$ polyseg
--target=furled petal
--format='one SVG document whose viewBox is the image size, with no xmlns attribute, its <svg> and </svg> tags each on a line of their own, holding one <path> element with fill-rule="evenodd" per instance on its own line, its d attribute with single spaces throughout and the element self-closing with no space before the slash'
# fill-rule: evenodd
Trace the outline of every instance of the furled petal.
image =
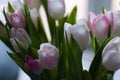
<svg viewBox="0 0 120 80">
<path fill-rule="evenodd" d="M 17 40 L 18 43 L 22 45 L 25 50 L 27 50 L 28 49 L 30 44 L 31 44 L 31 41 L 29 36 L 25 30 L 21 28 L 15 29 L 16 28 L 12 28 L 11 31 L 11 37 L 13 38 L 10 39 L 11 43 L 13 46 L 13 48 L 17 51 L 15 52 L 19 52 L 18 49 L 16 42 Z M 17 48 L 17 49 L 16 50 L 16 48 Z M 16 41 L 15 41 L 15 40 L 16 40 Z"/>
<path fill-rule="evenodd" d="M 12 27 L 17 29 L 18 28 L 25 28 L 26 26 L 26 22 L 21 12 L 19 11 L 12 13 L 8 13 L 7 15 L 9 22 L 12 26 Z"/>
<path fill-rule="evenodd" d="M 64 0 L 48 0 L 48 11 L 50 16 L 54 19 L 62 19 L 60 18 L 64 17 L 65 9 L 65 5 Z"/>
<path fill-rule="evenodd" d="M 43 43 L 40 45 L 40 49 L 38 51 L 39 57 L 41 61 L 44 68 L 47 69 L 53 69 L 57 67 L 59 56 L 59 52 L 57 48 L 49 43 Z"/>
<path fill-rule="evenodd" d="M 25 66 L 31 71 L 35 74 L 38 75 L 40 75 L 43 70 L 43 67 L 39 59 L 35 59 L 32 57 L 28 55 L 25 56 L 26 61 Z"/>
<path fill-rule="evenodd" d="M 102 53 L 102 62 L 106 69 L 113 71 L 115 71 L 120 68 L 120 37 L 116 37 L 112 39 L 105 47 Z"/>
<path fill-rule="evenodd" d="M 120 67 L 120 52 L 119 52 L 112 50 L 110 51 L 104 55 L 102 62 L 106 69 L 113 71 L 115 71 L 119 69 Z"/>
<path fill-rule="evenodd" d="M 96 15 L 98 16 L 94 19 L 92 31 L 94 35 L 98 40 L 102 40 L 106 38 L 108 34 L 109 26 L 109 21 L 107 17 L 103 14 L 98 14 L 100 15 Z"/>
</svg>

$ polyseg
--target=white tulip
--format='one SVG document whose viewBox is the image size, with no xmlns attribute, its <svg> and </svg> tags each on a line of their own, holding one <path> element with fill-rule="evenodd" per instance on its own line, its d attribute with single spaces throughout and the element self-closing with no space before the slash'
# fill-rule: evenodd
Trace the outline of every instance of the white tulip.
<svg viewBox="0 0 120 80">
<path fill-rule="evenodd" d="M 65 5 L 64 0 L 48 0 L 48 11 L 50 16 L 54 19 L 62 19 L 60 18 L 64 17 L 65 11 Z"/>
<path fill-rule="evenodd" d="M 102 53 L 102 62 L 106 69 L 113 71 L 115 71 L 120 68 L 120 37 L 116 37 L 112 39 L 105 47 Z"/>
</svg>

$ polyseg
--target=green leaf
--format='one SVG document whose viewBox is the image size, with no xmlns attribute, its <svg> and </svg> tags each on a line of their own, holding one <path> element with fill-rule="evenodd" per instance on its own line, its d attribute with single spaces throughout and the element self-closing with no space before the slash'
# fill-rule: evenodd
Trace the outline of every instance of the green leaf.
<svg viewBox="0 0 120 80">
<path fill-rule="evenodd" d="M 66 22 L 70 23 L 71 24 L 75 24 L 76 23 L 76 19 L 77 7 L 75 6 L 72 11 L 68 17 Z"/>
<path fill-rule="evenodd" d="M 105 14 L 105 10 L 103 5 L 102 8 L 102 13 Z"/>
<path fill-rule="evenodd" d="M 36 49 L 32 47 L 29 48 L 29 53 L 27 54 L 29 54 L 33 57 L 39 59 L 38 53 Z"/>
<path fill-rule="evenodd" d="M 88 71 L 84 70 L 82 74 L 82 80 L 93 80 L 91 76 Z"/>
<path fill-rule="evenodd" d="M 64 19 L 59 20 L 59 24 L 57 28 L 58 38 L 59 45 L 61 45 L 62 42 L 63 44 L 64 40 L 64 24 L 66 21 L 67 17 L 62 18 Z"/>
<path fill-rule="evenodd" d="M 52 42 L 53 44 L 55 37 L 54 39 L 56 32 L 55 33 L 56 28 L 55 21 L 53 18 L 51 18 L 48 12 L 48 4 L 47 6 L 48 2 L 47 0 L 41 0 L 42 3 L 46 13 L 47 18 L 50 31 Z"/>
<path fill-rule="evenodd" d="M 45 26 L 44 28 L 43 23 L 40 16 L 39 18 L 38 16 L 38 32 L 41 39 L 41 42 L 48 42 L 47 36 L 45 30 Z"/>
<path fill-rule="evenodd" d="M 14 12 L 14 10 L 10 3 L 8 1 L 8 11 L 12 13 Z"/>
<path fill-rule="evenodd" d="M 57 80 L 63 80 L 61 79 L 71 80 L 69 78 L 71 77 L 68 77 L 69 73 L 68 72 L 68 52 L 66 43 L 65 42 L 61 44 L 59 50 L 59 54 L 60 56 L 58 65 L 57 74 Z"/>
<path fill-rule="evenodd" d="M 94 80 L 96 80 L 98 76 L 101 64 L 102 58 L 102 52 L 107 43 L 114 37 L 111 37 L 106 39 L 105 40 L 101 45 L 97 51 L 95 56 L 90 66 L 90 67 L 89 71 L 93 79 Z"/>
<path fill-rule="evenodd" d="M 6 22 L 6 26 L 7 26 L 11 29 L 12 26 L 11 25 L 9 22 L 7 15 L 5 11 L 5 8 L 3 8 L 3 14 L 5 18 Z"/>
<path fill-rule="evenodd" d="M 16 62 L 23 65 L 25 62 L 24 58 L 20 57 L 19 54 L 7 52 L 10 57 Z"/>
<path fill-rule="evenodd" d="M 73 36 L 70 41 L 71 42 L 67 44 L 69 44 L 68 47 L 68 59 L 69 73 L 71 74 L 72 78 L 72 80 L 74 79 L 77 80 L 82 80 L 82 73 L 83 69 L 82 64 L 82 53 L 83 53 L 80 48 L 80 47 L 77 42 L 73 39 Z"/>
<path fill-rule="evenodd" d="M 99 48 L 99 45 L 96 38 L 94 37 L 91 31 L 90 30 L 90 34 L 92 47 L 95 53 L 96 53 L 98 48 Z"/>
</svg>

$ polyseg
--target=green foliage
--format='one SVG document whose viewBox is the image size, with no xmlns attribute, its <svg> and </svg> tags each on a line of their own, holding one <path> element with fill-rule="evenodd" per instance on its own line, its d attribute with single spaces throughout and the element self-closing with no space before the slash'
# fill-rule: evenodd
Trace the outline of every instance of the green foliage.
<svg viewBox="0 0 120 80">
<path fill-rule="evenodd" d="M 104 41 L 100 46 L 97 51 L 93 60 L 90 67 L 89 71 L 93 79 L 94 80 L 96 80 L 97 79 L 100 68 L 102 59 L 102 52 L 105 46 L 113 37 L 111 37 L 105 40 Z"/>
<path fill-rule="evenodd" d="M 15 41 L 20 51 L 21 52 L 16 52 L 13 48 L 9 40 L 10 40 L 11 36 L 11 29 L 12 27 L 8 20 L 7 15 L 5 11 L 5 9 L 3 9 L 3 12 L 6 22 L 5 26 L 1 21 L 0 24 L 2 24 L 5 34 L 1 36 L 0 34 L 0 38 L 13 52 L 14 53 L 7 52 L 9 56 L 13 59 L 20 68 L 31 77 L 32 80 L 105 80 L 108 73 L 112 75 L 111 73 L 107 72 L 108 71 L 104 69 L 101 63 L 102 59 L 102 57 L 101 55 L 103 50 L 105 46 L 113 37 L 110 37 L 111 35 L 108 36 L 108 39 L 104 40 L 103 42 L 99 42 L 93 35 L 91 31 L 90 33 L 91 41 L 95 54 L 95 56 L 90 66 L 90 67 L 89 71 L 85 70 L 83 70 L 82 59 L 83 52 L 78 44 L 73 38 L 73 36 L 71 37 L 70 42 L 67 40 L 65 40 L 64 25 L 65 22 L 67 22 L 73 25 L 76 23 L 76 19 L 77 7 L 75 6 L 69 15 L 66 16 L 60 20 L 55 20 L 49 16 L 48 11 L 47 0 L 41 0 L 43 7 L 44 7 L 48 22 L 50 32 L 52 40 L 50 41 L 48 41 L 44 27 L 43 22 L 40 15 L 38 18 L 38 22 L 37 26 L 34 24 L 30 16 L 30 12 L 27 4 L 26 3 L 25 1 L 24 6 L 23 13 L 26 23 L 26 27 L 25 29 L 29 35 L 32 43 L 30 44 L 29 49 L 26 50 L 16 39 Z M 29 55 L 36 59 L 40 59 L 39 58 L 37 50 L 39 49 L 41 43 L 45 43 L 47 42 L 51 43 L 54 45 L 59 49 L 59 62 L 57 68 L 56 68 L 52 70 L 47 70 L 45 69 L 40 75 L 36 75 L 29 71 L 25 66 L 25 55 Z M 12 4 L 8 3 L 8 11 L 12 13 L 14 12 L 14 10 L 11 5 Z M 102 9 L 102 10 L 104 14 L 104 6 Z M 110 33 L 110 29 L 108 33 L 109 35 Z M 58 24 L 55 23 L 57 22 Z M 104 75 L 99 75 L 102 74 Z M 41 12 L 40 14 L 42 14 Z M 103 71 L 105 72 L 102 72 Z"/>
<path fill-rule="evenodd" d="M 70 23 L 71 24 L 75 24 L 76 23 L 76 19 L 77 7 L 75 6 L 72 11 L 68 17 L 66 22 Z"/>
<path fill-rule="evenodd" d="M 9 2 L 8 3 L 8 11 L 12 13 L 14 12 L 14 10 Z"/>
</svg>

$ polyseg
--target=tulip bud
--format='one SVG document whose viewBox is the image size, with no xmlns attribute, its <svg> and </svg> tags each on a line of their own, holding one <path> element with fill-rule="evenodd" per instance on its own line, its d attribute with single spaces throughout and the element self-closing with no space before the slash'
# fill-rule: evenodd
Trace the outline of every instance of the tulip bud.
<svg viewBox="0 0 120 80">
<path fill-rule="evenodd" d="M 23 5 L 20 0 L 14 0 L 10 1 L 10 3 L 12 7 L 15 11 L 21 11 L 22 8 L 23 10 Z"/>
<path fill-rule="evenodd" d="M 76 40 L 79 45 L 81 49 L 82 50 L 86 49 L 88 45 L 89 39 L 89 31 L 86 20 L 82 19 L 81 19 L 76 23 L 78 24 L 73 25 L 71 30 L 71 34 L 72 34 L 74 39 Z"/>
<path fill-rule="evenodd" d="M 68 41 L 70 41 L 71 35 L 72 35 L 75 40 L 76 40 L 79 45 L 81 49 L 82 50 L 86 49 L 88 45 L 89 41 L 89 31 L 90 31 L 88 27 L 87 22 L 85 19 L 81 19 L 74 25 L 70 25 L 72 24 L 66 23 L 64 25 L 64 33 L 67 33 L 64 35 L 67 35 Z"/>
<path fill-rule="evenodd" d="M 31 8 L 29 9 L 35 8 L 39 9 L 40 7 L 41 1 L 39 0 L 26 0 L 27 3 L 29 8 Z"/>
<path fill-rule="evenodd" d="M 16 29 L 14 28 L 11 29 L 11 34 L 12 38 L 10 40 L 11 43 L 16 52 L 20 52 L 19 48 L 16 42 L 17 41 L 18 43 L 22 45 L 22 46 L 26 51 L 28 49 L 30 44 L 31 44 L 31 40 L 30 40 L 29 36 L 25 30 L 21 28 Z M 16 41 L 15 41 L 15 40 L 16 40 Z"/>
<path fill-rule="evenodd" d="M 48 12 L 50 16 L 54 19 L 62 19 L 60 18 L 64 17 L 65 9 L 65 5 L 64 0 L 48 0 Z"/>
<path fill-rule="evenodd" d="M 59 56 L 59 52 L 57 48 L 49 43 L 44 43 L 40 45 L 40 49 L 38 50 L 39 58 L 41 61 L 44 68 L 48 69 L 52 69 L 56 68 L 56 67 L 58 63 Z"/>
<path fill-rule="evenodd" d="M 115 71 L 120 68 L 120 48 L 119 50 L 120 46 L 120 37 L 116 37 L 112 39 L 105 47 L 102 53 L 102 62 L 106 69 L 113 71 Z"/>
<path fill-rule="evenodd" d="M 113 32 L 111 33 L 117 36 L 120 36 L 120 11 L 114 11 L 112 12 L 113 14 L 113 23 L 112 27 L 113 27 L 111 32 Z"/>
<path fill-rule="evenodd" d="M 91 27 L 93 34 L 98 40 L 102 40 L 106 38 L 107 38 L 109 27 L 109 21 L 107 17 L 103 14 L 98 14 L 100 15 L 97 15 L 93 22 L 93 25 Z"/>
<path fill-rule="evenodd" d="M 35 74 L 38 75 L 40 75 L 43 70 L 43 67 L 40 61 L 41 60 L 35 59 L 32 57 L 28 55 L 25 56 L 26 61 L 25 66 L 31 71 Z"/>
<path fill-rule="evenodd" d="M 26 27 L 26 23 L 24 18 L 21 12 L 19 11 L 18 11 L 14 13 L 8 13 L 8 16 L 7 14 L 9 22 L 13 28 L 17 29 L 18 28 L 25 28 Z"/>
<path fill-rule="evenodd" d="M 35 8 L 34 8 L 30 10 L 30 15 L 32 20 L 36 27 L 38 24 L 38 18 L 39 14 L 37 13 L 39 13 L 37 9 Z"/>
</svg>

